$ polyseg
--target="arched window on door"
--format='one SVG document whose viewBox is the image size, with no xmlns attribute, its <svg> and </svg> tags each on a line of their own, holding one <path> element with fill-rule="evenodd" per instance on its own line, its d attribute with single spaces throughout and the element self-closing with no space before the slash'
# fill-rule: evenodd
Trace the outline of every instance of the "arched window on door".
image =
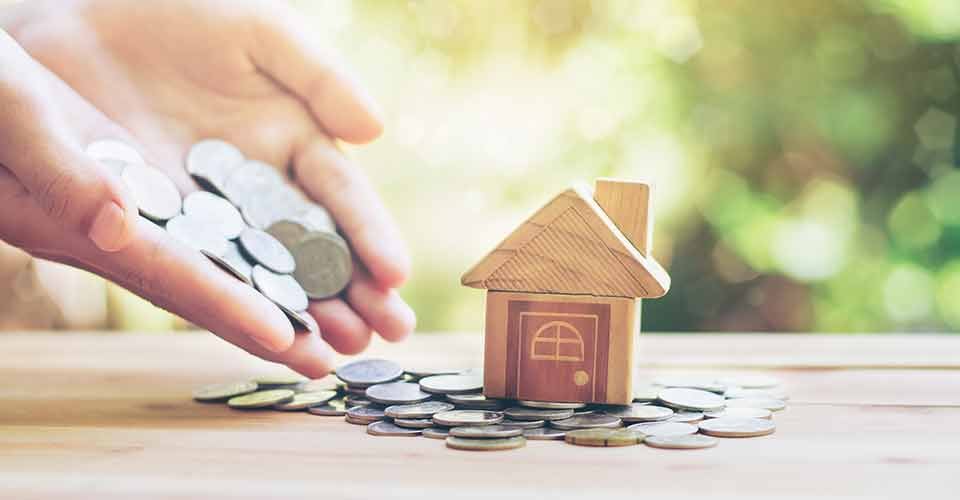
<svg viewBox="0 0 960 500">
<path fill-rule="evenodd" d="M 551 321 L 540 327 L 532 337 L 530 349 L 530 360 L 583 362 L 584 358 L 584 344 L 581 335 L 573 325 L 564 321 Z"/>
</svg>

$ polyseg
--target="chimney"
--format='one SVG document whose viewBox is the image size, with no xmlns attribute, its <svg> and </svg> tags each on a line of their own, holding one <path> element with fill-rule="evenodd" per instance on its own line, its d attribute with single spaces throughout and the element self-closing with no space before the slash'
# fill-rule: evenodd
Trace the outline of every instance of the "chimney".
<svg viewBox="0 0 960 500">
<path fill-rule="evenodd" d="M 652 246 L 653 220 L 650 185 L 642 182 L 626 181 L 611 179 L 597 179 L 594 199 L 624 235 L 642 255 L 649 258 Z"/>
</svg>

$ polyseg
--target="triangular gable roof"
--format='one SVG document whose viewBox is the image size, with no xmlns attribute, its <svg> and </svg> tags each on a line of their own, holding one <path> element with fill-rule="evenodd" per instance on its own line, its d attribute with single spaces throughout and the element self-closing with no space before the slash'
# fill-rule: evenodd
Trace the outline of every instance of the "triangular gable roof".
<svg viewBox="0 0 960 500">
<path fill-rule="evenodd" d="M 644 257 L 626 238 L 596 202 L 586 186 L 577 186 L 561 193 L 527 220 L 478 263 L 463 275 L 461 282 L 466 286 L 490 290 L 647 298 L 661 297 L 669 289 L 670 279 L 666 271 L 652 258 Z"/>
</svg>

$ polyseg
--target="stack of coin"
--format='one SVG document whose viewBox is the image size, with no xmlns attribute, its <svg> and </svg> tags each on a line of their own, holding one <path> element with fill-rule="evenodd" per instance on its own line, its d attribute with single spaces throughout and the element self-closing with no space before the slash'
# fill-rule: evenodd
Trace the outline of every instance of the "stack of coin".
<svg viewBox="0 0 960 500">
<path fill-rule="evenodd" d="M 315 381 L 288 374 L 260 376 L 253 380 L 202 387 L 193 392 L 197 402 L 226 402 L 230 407 L 240 409 L 270 408 L 285 411 L 305 411 L 318 416 L 341 416 L 346 422 L 364 426 L 370 436 L 421 437 L 444 440 L 449 448 L 480 451 L 513 449 L 524 446 L 528 440 L 560 440 L 578 446 L 624 446 L 642 443 L 661 449 L 701 449 L 716 446 L 719 438 L 739 438 L 769 435 L 775 431 L 772 413 L 784 409 L 786 396 L 775 380 L 760 376 L 720 379 L 705 377 L 660 377 L 650 386 L 641 386 L 636 403 L 622 406 L 561 402 L 493 399 L 482 395 L 482 377 L 472 370 L 404 370 L 398 363 L 382 359 L 363 359 L 340 366 L 335 374 Z M 747 386 L 733 385 L 732 381 L 744 382 Z"/>
<path fill-rule="evenodd" d="M 353 265 L 349 246 L 338 233 L 330 215 L 323 207 L 311 201 L 276 168 L 263 162 L 246 158 L 236 146 L 219 139 L 205 139 L 193 145 L 185 160 L 185 169 L 205 191 L 194 192 L 182 199 L 174 183 L 159 170 L 149 166 L 135 148 L 121 141 L 106 138 L 90 144 L 85 151 L 124 181 L 136 201 L 141 215 L 165 228 L 170 235 L 200 252 L 236 278 L 254 287 L 277 305 L 297 328 L 313 332 L 319 331 L 316 322 L 306 311 L 310 299 L 324 299 L 338 295 L 350 281 Z"/>
</svg>

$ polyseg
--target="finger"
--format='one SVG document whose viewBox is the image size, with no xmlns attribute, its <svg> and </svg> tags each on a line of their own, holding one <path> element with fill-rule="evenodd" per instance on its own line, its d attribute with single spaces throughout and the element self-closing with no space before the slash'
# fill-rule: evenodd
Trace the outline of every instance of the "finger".
<svg viewBox="0 0 960 500">
<path fill-rule="evenodd" d="M 325 137 L 315 136 L 305 148 L 295 154 L 294 171 L 296 179 L 310 195 L 321 202 L 332 214 L 356 253 L 382 288 L 393 288 L 399 286 L 407 279 L 410 271 L 410 259 L 398 229 L 365 175 L 345 158 Z"/>
<path fill-rule="evenodd" d="M 416 325 L 416 315 L 407 303 L 402 299 L 397 291 L 393 289 L 383 289 L 378 287 L 366 271 L 362 269 L 356 269 L 351 282 L 346 291 L 346 299 L 350 305 L 370 327 L 386 340 L 393 342 L 403 340 L 412 333 Z"/>
<path fill-rule="evenodd" d="M 167 235 L 165 231 L 142 218 L 138 218 L 137 237 L 123 250 L 111 253 L 103 252 L 82 236 L 62 234 L 57 224 L 44 213 L 32 197 L 22 195 L 24 190 L 12 177 L 0 177 L 0 200 L 19 202 L 16 210 L 0 210 L 0 236 L 16 235 L 11 240 L 32 253 L 74 264 L 102 275 L 154 303 L 235 343 L 245 338 L 257 343 L 267 350 L 281 352 L 288 350 L 293 342 L 294 333 L 289 321 L 277 307 L 251 287 L 244 285 L 220 270 L 198 252 L 184 246 Z"/>
<path fill-rule="evenodd" d="M 308 312 L 316 319 L 324 340 L 330 344 L 337 352 L 350 355 L 362 352 L 369 345 L 372 335 L 370 327 L 341 299 L 330 299 L 311 302 Z"/>
<path fill-rule="evenodd" d="M 378 108 L 374 101 L 358 83 L 336 62 L 332 53 L 324 49 L 311 30 L 290 11 L 272 9 L 268 15 L 264 14 L 255 22 L 257 43 L 251 48 L 251 57 L 257 67 L 285 88 L 305 101 L 317 120 L 328 133 L 349 142 L 364 143 L 374 140 L 382 133 L 383 127 Z"/>
<path fill-rule="evenodd" d="M 54 101 L 45 94 L 54 79 L 0 31 L 0 66 L 16 70 L 0 73 L 0 103 L 5 111 L 0 116 L 0 161 L 38 201 L 46 214 L 62 226 L 81 233 L 103 251 L 115 251 L 125 247 L 132 240 L 135 227 L 136 205 L 124 186 L 103 167 L 80 151 L 79 146 L 69 139 L 64 126 L 65 121 Z"/>
<path fill-rule="evenodd" d="M 317 335 L 298 333 L 295 337 L 290 347 L 283 352 L 272 352 L 253 342 L 248 337 L 224 338 L 248 352 L 263 359 L 284 364 L 301 374 L 310 378 L 320 378 L 330 373 L 335 365 L 335 354 L 332 348 Z"/>
</svg>

